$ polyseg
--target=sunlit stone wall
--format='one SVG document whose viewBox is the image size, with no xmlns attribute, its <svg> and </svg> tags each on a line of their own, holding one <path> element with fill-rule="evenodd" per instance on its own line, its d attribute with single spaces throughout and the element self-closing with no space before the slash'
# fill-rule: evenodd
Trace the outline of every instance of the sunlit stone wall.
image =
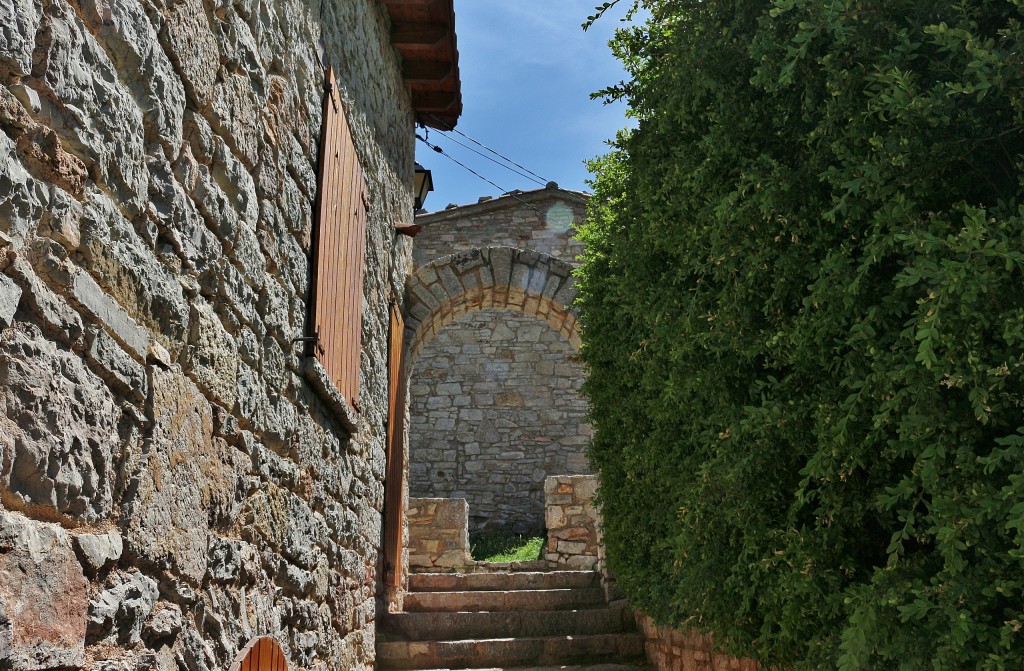
<svg viewBox="0 0 1024 671">
<path fill-rule="evenodd" d="M 466 498 L 469 506 L 470 532 L 509 530 L 534 534 L 544 530 L 544 479 L 550 475 L 590 473 L 585 454 L 591 431 L 585 417 L 587 406 L 579 391 L 585 374 L 574 347 L 544 320 L 504 308 L 473 311 L 448 324 L 435 338 L 426 342 L 414 361 L 410 390 L 410 491 L 413 496 Z M 418 217 L 423 229 L 415 241 L 414 256 L 418 265 L 458 251 L 491 246 L 509 246 L 538 251 L 573 263 L 583 246 L 572 237 L 572 225 L 582 220 L 585 196 L 553 187 L 519 195 L 523 202 L 510 196 Z"/>
</svg>

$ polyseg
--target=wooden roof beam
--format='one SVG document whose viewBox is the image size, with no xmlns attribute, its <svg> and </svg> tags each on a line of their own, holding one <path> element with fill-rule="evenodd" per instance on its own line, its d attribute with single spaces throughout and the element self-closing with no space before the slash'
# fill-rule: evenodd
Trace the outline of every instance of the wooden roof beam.
<svg viewBox="0 0 1024 671">
<path fill-rule="evenodd" d="M 443 91 L 413 91 L 413 106 L 419 112 L 449 112 L 456 101 L 457 96 L 455 92 Z"/>
<path fill-rule="evenodd" d="M 399 22 L 392 25 L 391 44 L 400 49 L 408 47 L 433 47 L 449 36 L 451 28 L 445 23 L 431 23 L 427 24 L 406 22 Z"/>
<path fill-rule="evenodd" d="M 402 69 L 403 71 L 403 77 L 408 83 L 423 82 L 438 83 L 451 75 L 453 70 L 452 63 L 441 61 L 430 61 L 408 60 L 403 63 Z"/>
</svg>

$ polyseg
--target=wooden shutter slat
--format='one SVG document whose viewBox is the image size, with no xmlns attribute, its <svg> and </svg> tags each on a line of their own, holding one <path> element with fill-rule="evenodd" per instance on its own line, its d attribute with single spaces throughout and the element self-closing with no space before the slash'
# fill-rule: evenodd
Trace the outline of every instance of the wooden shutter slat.
<svg viewBox="0 0 1024 671">
<path fill-rule="evenodd" d="M 329 192 L 332 205 L 327 222 L 331 236 L 326 259 L 327 266 L 335 270 L 328 275 L 324 308 L 326 313 L 325 320 L 328 326 L 329 338 L 325 347 L 325 367 L 337 385 L 337 356 L 343 345 L 339 340 L 339 332 L 337 327 L 338 303 L 338 284 L 337 261 L 343 241 L 344 232 L 341 227 L 344 209 L 343 202 L 339 202 L 343 195 L 347 178 L 344 165 L 348 154 L 345 147 L 346 133 L 341 121 L 345 116 L 338 110 L 331 116 L 330 125 L 332 136 L 332 178 L 326 186 Z M 335 95 L 335 88 L 331 89 L 331 95 Z"/>
<path fill-rule="evenodd" d="M 345 326 L 346 317 L 350 308 L 348 299 L 349 261 L 351 242 L 351 200 L 352 184 L 356 176 L 356 169 L 354 151 L 350 151 L 346 143 L 344 150 L 343 171 L 344 179 L 339 188 L 339 214 L 338 227 L 343 233 L 341 244 L 337 250 L 335 261 L 337 265 L 335 303 L 337 309 L 335 315 L 336 337 L 338 341 L 334 364 L 339 373 L 338 385 L 340 390 L 345 397 L 352 401 L 349 386 L 349 381 L 351 376 L 349 351 L 351 346 Z"/>
<path fill-rule="evenodd" d="M 320 344 L 326 351 L 316 353 L 323 364 L 327 349 L 334 340 L 333 324 L 329 307 L 332 303 L 333 274 L 331 270 L 331 259 L 335 249 L 337 230 L 333 223 L 336 219 L 336 187 L 338 183 L 337 156 L 339 149 L 340 136 L 337 130 L 336 120 L 338 113 L 334 105 L 333 97 L 336 86 L 333 71 L 329 69 L 327 73 L 327 94 L 324 101 L 323 134 L 323 155 L 319 188 L 321 205 L 318 227 L 320 241 L 318 247 L 317 272 L 317 294 L 314 306 L 316 313 L 315 326 L 320 337 Z"/>
</svg>

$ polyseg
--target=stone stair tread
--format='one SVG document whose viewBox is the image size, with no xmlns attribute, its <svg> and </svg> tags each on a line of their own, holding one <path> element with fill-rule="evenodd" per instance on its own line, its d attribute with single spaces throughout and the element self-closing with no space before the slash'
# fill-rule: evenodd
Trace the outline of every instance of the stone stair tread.
<svg viewBox="0 0 1024 671">
<path fill-rule="evenodd" d="M 604 591 L 599 587 L 531 590 L 486 590 L 431 592 L 411 592 L 405 595 L 404 608 L 405 612 L 445 612 L 500 611 L 521 610 L 525 611 L 548 610 L 566 610 L 582 608 L 606 606 Z"/>
<path fill-rule="evenodd" d="M 508 611 L 408 612 L 391 614 L 385 619 L 383 637 L 403 637 L 407 640 L 423 641 L 468 638 L 491 638 L 513 636 L 581 635 L 632 632 L 636 630 L 632 614 L 625 605 L 609 606 L 566 610 Z"/>
<path fill-rule="evenodd" d="M 506 638 L 419 642 L 377 642 L 377 657 L 381 668 L 400 669 L 445 668 L 481 668 L 491 664 L 513 667 L 533 666 L 537 667 L 563 664 L 584 665 L 588 662 L 612 663 L 643 660 L 643 640 L 637 633 L 616 633 L 591 635 Z"/>
<path fill-rule="evenodd" d="M 410 590 L 415 592 L 438 591 L 477 591 L 500 590 L 571 588 L 591 587 L 599 584 L 599 574 L 593 571 L 560 570 L 556 571 L 485 572 L 471 573 L 417 573 L 410 576 Z"/>
</svg>

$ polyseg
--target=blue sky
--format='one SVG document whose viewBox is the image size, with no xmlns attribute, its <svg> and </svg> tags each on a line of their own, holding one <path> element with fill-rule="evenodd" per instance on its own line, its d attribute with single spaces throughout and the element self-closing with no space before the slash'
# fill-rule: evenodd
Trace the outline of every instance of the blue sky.
<svg viewBox="0 0 1024 671">
<path fill-rule="evenodd" d="M 626 125 L 624 104 L 606 105 L 589 97 L 592 92 L 623 80 L 624 74 L 607 45 L 624 11 L 615 8 L 585 33 L 580 25 L 599 3 L 595 0 L 455 0 L 456 23 L 464 110 L 457 129 L 565 188 L 585 191 L 588 174 L 583 162 L 607 151 L 605 141 Z M 485 195 L 496 196 L 506 190 L 540 188 L 537 184 L 504 169 L 445 138 L 443 134 L 430 129 L 429 141 L 442 147 L 444 151 L 500 186 L 501 191 L 417 142 L 417 160 L 432 172 L 435 190 L 427 197 L 425 210 L 442 210 L 448 203 L 468 204 Z M 455 139 L 482 151 L 459 134 L 449 133 Z"/>
</svg>

